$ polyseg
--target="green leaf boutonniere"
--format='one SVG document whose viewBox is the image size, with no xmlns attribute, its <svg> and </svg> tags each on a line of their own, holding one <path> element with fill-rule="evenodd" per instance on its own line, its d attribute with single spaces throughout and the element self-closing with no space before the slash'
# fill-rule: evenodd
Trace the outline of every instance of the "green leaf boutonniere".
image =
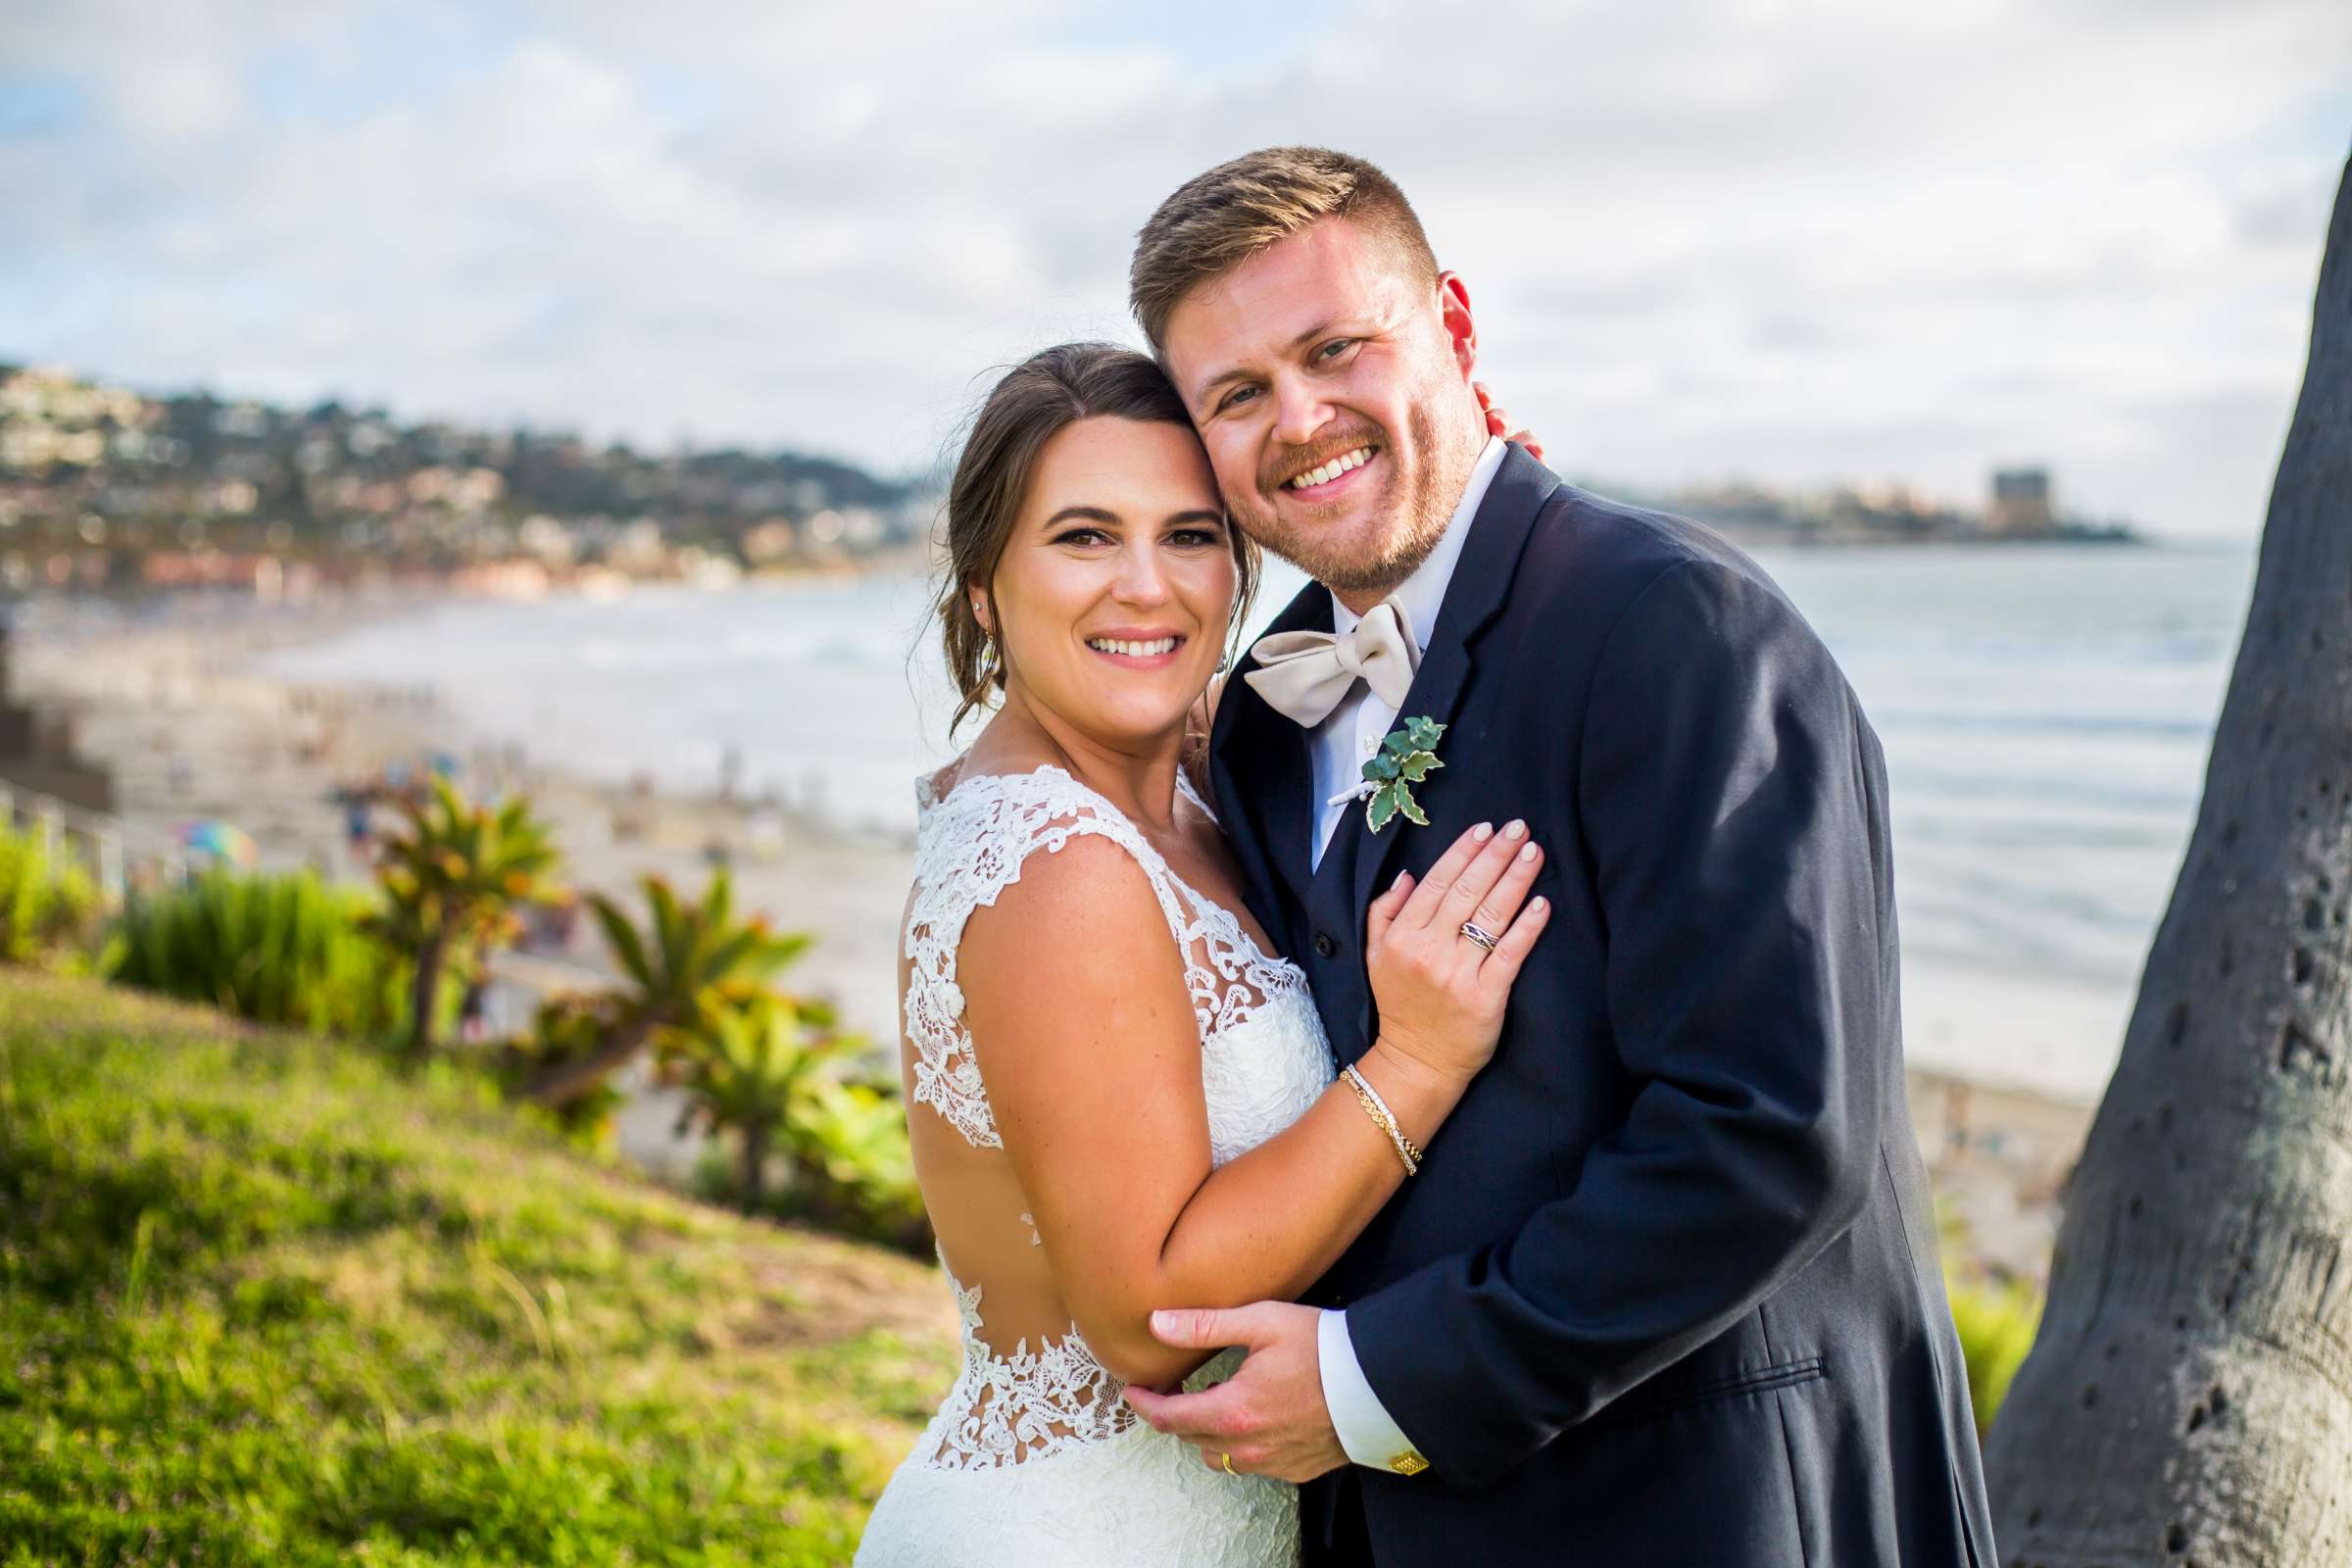
<svg viewBox="0 0 2352 1568">
<path fill-rule="evenodd" d="M 1369 789 L 1366 799 L 1367 824 L 1375 835 L 1398 814 L 1418 825 L 1428 825 L 1429 820 L 1412 794 L 1412 786 L 1425 781 L 1430 772 L 1444 765 L 1432 750 L 1447 727 L 1425 716 L 1413 716 L 1384 738 L 1381 751 L 1363 763 L 1362 776 Z"/>
</svg>

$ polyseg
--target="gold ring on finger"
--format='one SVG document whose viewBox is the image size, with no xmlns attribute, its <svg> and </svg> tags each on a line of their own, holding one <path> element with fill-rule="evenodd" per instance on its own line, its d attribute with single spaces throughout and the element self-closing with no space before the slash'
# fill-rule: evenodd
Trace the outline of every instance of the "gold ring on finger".
<svg viewBox="0 0 2352 1568">
<path fill-rule="evenodd" d="M 1498 939 L 1473 922 L 1464 921 L 1459 928 L 1461 935 L 1482 949 L 1490 953 L 1494 952 Z"/>
<path fill-rule="evenodd" d="M 1231 1452 L 1223 1452 L 1222 1457 L 1222 1467 L 1226 1474 L 1238 1478 L 1238 1473 L 1234 1468 Z"/>
</svg>

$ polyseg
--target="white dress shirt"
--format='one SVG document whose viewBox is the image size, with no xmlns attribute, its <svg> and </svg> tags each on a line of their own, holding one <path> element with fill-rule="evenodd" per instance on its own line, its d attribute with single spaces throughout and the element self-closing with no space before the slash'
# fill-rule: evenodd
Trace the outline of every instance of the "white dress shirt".
<svg viewBox="0 0 2352 1568">
<path fill-rule="evenodd" d="M 1378 752 L 1397 713 L 1360 682 L 1309 736 L 1316 826 L 1310 848 L 1310 868 L 1318 866 L 1326 845 L 1347 811 L 1361 808 L 1354 787 L 1364 761 Z M 1344 1311 L 1325 1309 L 1318 1322 L 1318 1361 L 1321 1384 L 1335 1431 L 1351 1462 L 1387 1471 L 1396 1456 L 1417 1451 L 1371 1389 L 1353 1349 Z M 1426 651 L 1473 518 L 1505 456 L 1505 441 L 1491 435 L 1475 464 L 1465 490 L 1436 549 L 1392 596 L 1405 615 L 1416 648 Z M 1333 595 L 1334 632 L 1345 636 L 1361 619 Z"/>
</svg>

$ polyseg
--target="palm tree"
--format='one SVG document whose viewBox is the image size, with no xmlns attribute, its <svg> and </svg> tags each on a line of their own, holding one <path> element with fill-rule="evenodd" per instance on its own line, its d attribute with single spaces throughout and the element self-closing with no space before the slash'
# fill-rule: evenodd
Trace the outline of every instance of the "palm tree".
<svg viewBox="0 0 2352 1568">
<path fill-rule="evenodd" d="M 813 940 L 808 934 L 773 934 L 762 914 L 739 922 L 733 918 L 730 878 L 720 869 L 699 903 L 682 903 L 663 878 L 651 874 L 640 880 L 649 918 L 644 935 L 612 898 L 592 893 L 586 899 L 627 985 L 612 1028 L 598 1048 L 555 1061 L 524 1083 L 524 1096 L 556 1107 L 599 1085 L 663 1029 L 690 1029 L 729 1007 L 742 1004 L 763 990 L 767 978 L 806 950 Z"/>
<path fill-rule="evenodd" d="M 863 1046 L 860 1040 L 833 1032 L 830 1007 L 763 991 L 737 1004 L 708 1010 L 692 1027 L 664 1031 L 669 1056 L 666 1075 L 692 1096 L 680 1131 L 698 1120 L 713 1131 L 731 1129 L 738 1135 L 740 1150 L 739 1195 L 746 1211 L 758 1211 L 765 1203 L 767 1160 L 781 1132 L 836 1060 Z"/>
<path fill-rule="evenodd" d="M 2319 280 L 2306 375 L 2275 483 L 2249 615 L 2215 736 L 2200 812 L 2169 908 L 2152 944 L 2123 1052 L 2070 1188 L 2041 1329 L 1999 1412 L 1985 1455 L 2005 1561 L 2067 1568 L 2142 1563 L 2334 1568 L 2352 1560 L 2352 163 L 2337 193 Z"/>
<path fill-rule="evenodd" d="M 470 803 L 444 777 L 433 775 L 427 799 L 403 801 L 407 829 L 384 844 L 377 869 L 387 904 L 368 928 L 415 958 L 410 1054 L 419 1060 L 433 1050 L 439 991 L 444 972 L 470 978 L 488 948 L 512 938 L 517 928 L 514 907 L 521 902 L 562 897 L 552 875 L 561 858 L 546 823 L 532 814 L 526 799 L 513 796 L 496 808 Z"/>
</svg>

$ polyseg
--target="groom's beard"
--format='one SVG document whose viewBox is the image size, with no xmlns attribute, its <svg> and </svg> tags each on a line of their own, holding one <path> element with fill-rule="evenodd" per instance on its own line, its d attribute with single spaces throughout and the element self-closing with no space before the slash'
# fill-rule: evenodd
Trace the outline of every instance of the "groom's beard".
<svg viewBox="0 0 2352 1568">
<path fill-rule="evenodd" d="M 1434 420 L 1425 405 L 1416 404 L 1406 414 L 1412 463 L 1408 473 L 1398 462 L 1399 444 L 1385 430 L 1376 436 L 1395 475 L 1401 474 L 1405 494 L 1400 498 L 1383 498 L 1393 510 L 1371 541 L 1336 539 L 1313 521 L 1287 521 L 1269 496 L 1255 492 L 1239 504 L 1229 498 L 1236 520 L 1259 545 L 1288 561 L 1327 587 L 1345 592 L 1384 593 L 1403 583 L 1437 547 L 1475 466 L 1475 452 L 1455 461 L 1438 439 Z"/>
</svg>

